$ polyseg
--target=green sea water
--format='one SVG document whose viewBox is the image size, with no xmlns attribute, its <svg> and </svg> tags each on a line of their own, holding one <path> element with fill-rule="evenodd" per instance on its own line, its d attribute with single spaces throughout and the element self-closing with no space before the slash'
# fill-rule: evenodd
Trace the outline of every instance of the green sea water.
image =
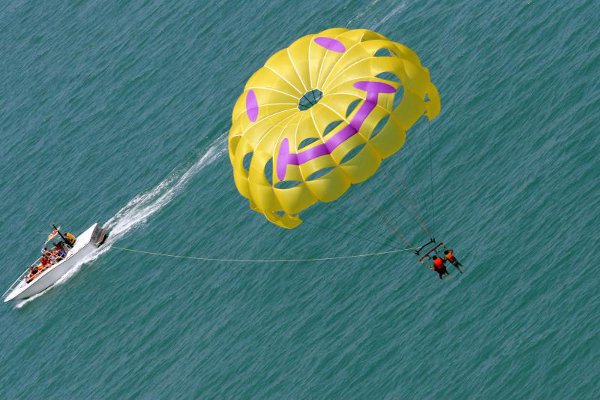
<svg viewBox="0 0 600 400">
<path fill-rule="evenodd" d="M 36 255 L 51 222 L 79 233 L 94 222 L 111 223 L 112 235 L 104 250 L 68 274 L 59 284 L 31 301 L 0 306 L 0 399 L 595 399 L 600 397 L 600 282 L 595 261 L 600 245 L 600 139 L 600 3 L 596 1 L 321 1 L 119 2 L 9 1 L 0 5 L 0 180 L 1 286 L 8 287 Z M 226 141 L 233 105 L 250 75 L 274 53 L 301 36 L 335 26 L 373 29 L 416 50 L 441 94 L 443 111 L 431 124 L 419 123 L 408 135 L 405 148 L 385 162 L 375 178 L 350 190 L 342 200 L 308 209 L 305 224 L 293 231 L 279 229 L 251 210 L 233 185 Z M 415 242 L 427 240 L 398 196 L 399 177 L 412 192 L 414 202 L 437 237 L 453 245 L 466 270 L 443 282 L 408 254 L 296 264 L 203 262 L 124 252 L 119 247 L 173 254 L 222 258 L 317 258 L 393 250 L 404 246 L 391 232 L 396 228 Z"/>
</svg>

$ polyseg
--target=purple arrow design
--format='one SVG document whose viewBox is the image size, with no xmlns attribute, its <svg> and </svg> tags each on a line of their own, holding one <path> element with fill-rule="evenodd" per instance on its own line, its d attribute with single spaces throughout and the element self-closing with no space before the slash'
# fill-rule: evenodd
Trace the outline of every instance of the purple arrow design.
<svg viewBox="0 0 600 400">
<path fill-rule="evenodd" d="M 285 179 L 286 171 L 288 165 L 300 165 L 322 156 L 330 154 L 339 146 L 358 132 L 367 118 L 377 105 L 380 93 L 393 93 L 397 90 L 392 86 L 388 84 L 380 82 L 360 81 L 353 84 L 354 87 L 367 93 L 366 99 L 352 119 L 349 124 L 326 141 L 314 147 L 298 153 L 290 153 L 289 145 L 289 141 L 286 137 L 281 143 L 277 160 L 277 176 L 280 181 Z"/>
</svg>

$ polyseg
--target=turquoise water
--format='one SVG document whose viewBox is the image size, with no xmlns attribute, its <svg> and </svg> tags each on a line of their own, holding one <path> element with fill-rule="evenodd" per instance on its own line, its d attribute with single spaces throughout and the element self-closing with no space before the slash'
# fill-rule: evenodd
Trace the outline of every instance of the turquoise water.
<svg viewBox="0 0 600 400">
<path fill-rule="evenodd" d="M 94 222 L 110 222 L 114 230 L 105 251 L 70 273 L 60 284 L 30 302 L 0 306 L 0 399 L 246 398 L 593 399 L 600 393 L 599 282 L 593 261 L 600 244 L 599 211 L 600 4 L 596 1 L 552 2 L 535 1 L 495 2 L 468 0 L 449 2 L 348 1 L 344 2 L 170 2 L 134 1 L 124 5 L 107 2 L 6 2 L 0 9 L 1 54 L 0 119 L 2 271 L 0 285 L 7 288 L 34 256 L 52 221 L 78 233 Z M 384 164 L 376 178 L 352 190 L 340 202 L 308 210 L 305 224 L 293 231 L 280 230 L 252 211 L 233 185 L 225 144 L 231 110 L 248 77 L 273 53 L 298 37 L 334 26 L 372 28 L 416 50 L 442 95 L 443 112 L 429 127 L 423 123 L 410 132 L 405 149 Z M 118 250 L 122 247 L 176 254 L 232 258 L 305 258 L 378 252 L 402 247 L 387 226 L 397 227 L 416 241 L 424 239 L 397 197 L 398 172 L 414 192 L 415 201 L 440 240 L 451 243 L 467 268 L 444 283 L 408 254 L 304 264 L 214 263 L 158 257 Z M 434 159 L 435 215 L 430 205 L 429 156 Z"/>
</svg>

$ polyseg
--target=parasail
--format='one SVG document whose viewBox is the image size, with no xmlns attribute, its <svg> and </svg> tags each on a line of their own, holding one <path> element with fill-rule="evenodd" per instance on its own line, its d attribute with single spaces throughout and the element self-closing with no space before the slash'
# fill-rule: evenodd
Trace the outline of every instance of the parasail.
<svg viewBox="0 0 600 400">
<path fill-rule="evenodd" d="M 396 153 L 404 144 L 407 130 L 423 116 L 431 120 L 440 113 L 439 93 L 431 81 L 428 69 L 422 66 L 416 52 L 371 30 L 335 28 L 303 37 L 271 56 L 264 65 L 251 76 L 234 107 L 228 143 L 235 184 L 241 195 L 248 199 L 252 209 L 263 214 L 272 223 L 285 228 L 295 228 L 301 223 L 300 212 L 319 202 L 332 202 L 344 194 L 351 185 L 365 181 L 374 175 L 384 159 Z"/>
</svg>

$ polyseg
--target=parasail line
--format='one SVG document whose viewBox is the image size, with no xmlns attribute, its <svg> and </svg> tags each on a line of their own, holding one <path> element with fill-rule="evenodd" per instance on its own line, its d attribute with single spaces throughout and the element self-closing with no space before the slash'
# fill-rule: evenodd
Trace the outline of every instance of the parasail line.
<svg viewBox="0 0 600 400">
<path fill-rule="evenodd" d="M 246 259 L 224 258 L 201 257 L 195 256 L 176 255 L 172 254 L 152 252 L 141 250 L 122 247 L 112 246 L 113 249 L 156 256 L 184 259 L 190 259 L 202 261 L 227 262 L 234 263 L 285 263 L 308 262 L 326 261 L 346 259 L 362 258 L 387 255 L 403 252 L 414 252 L 416 248 L 408 248 L 377 252 L 343 256 L 339 256 L 316 258 L 294 259 Z"/>
<path fill-rule="evenodd" d="M 382 212 L 380 208 L 376 207 L 373 199 L 372 199 L 367 195 L 363 196 L 370 202 L 372 207 L 375 211 L 377 216 L 380 220 L 385 226 L 391 234 L 397 238 L 402 240 L 407 245 L 414 249 L 415 245 L 408 240 L 398 229 L 394 229 L 385 218 L 386 217 L 380 218 Z M 364 194 L 364 190 L 360 184 L 357 185 Z"/>
<path fill-rule="evenodd" d="M 326 227 L 309 221 L 304 221 L 304 223 L 315 226 L 315 227 L 332 232 L 345 235 L 352 236 L 356 238 L 376 244 L 380 245 L 387 246 L 387 243 L 383 243 L 382 241 L 370 239 L 350 232 L 343 230 L 338 230 L 340 229 Z M 391 241 L 396 243 L 397 245 L 398 241 L 396 239 L 390 236 Z M 353 226 L 357 227 L 358 225 L 354 224 Z M 378 240 L 382 238 L 377 237 Z M 390 240 L 388 239 L 382 239 L 385 240 Z"/>
<path fill-rule="evenodd" d="M 418 210 L 416 199 L 408 187 L 401 174 L 396 170 L 394 173 L 394 175 L 400 183 L 404 191 L 407 195 L 408 199 L 407 203 L 410 207 L 405 207 L 403 202 L 400 200 L 401 203 L 405 209 L 415 215 L 411 215 L 415 221 L 419 224 L 421 228 L 427 235 L 431 237 L 433 236 L 427 227 L 421 215 Z M 401 193 L 399 189 L 397 193 Z M 407 209 L 410 208 L 411 210 Z"/>
<path fill-rule="evenodd" d="M 429 154 L 430 174 L 431 201 L 432 217 L 432 222 L 433 226 L 436 226 L 435 202 L 434 192 L 433 177 L 433 172 L 432 153 L 431 155 L 432 149 L 432 145 L 430 129 L 431 121 L 427 125 L 427 133 L 429 144 L 428 150 Z"/>
</svg>

